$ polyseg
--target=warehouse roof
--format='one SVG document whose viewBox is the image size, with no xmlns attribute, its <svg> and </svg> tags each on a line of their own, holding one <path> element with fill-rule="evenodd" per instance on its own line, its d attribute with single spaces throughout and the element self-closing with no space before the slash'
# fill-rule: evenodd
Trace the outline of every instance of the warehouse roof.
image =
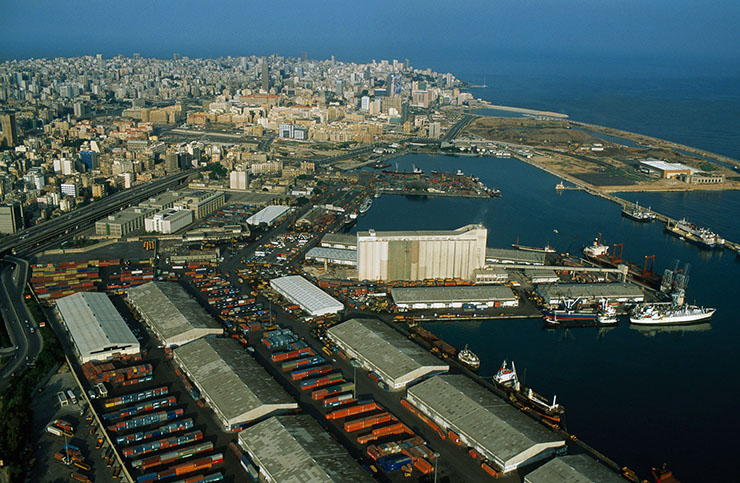
<svg viewBox="0 0 740 483">
<path fill-rule="evenodd" d="M 408 396 L 412 403 L 417 403 L 430 409 L 433 416 L 439 417 L 446 422 L 447 426 L 464 438 L 466 443 L 477 448 L 487 457 L 509 471 L 534 458 L 549 449 L 564 446 L 565 442 L 549 431 L 511 406 L 503 399 L 488 391 L 466 376 L 462 375 L 439 375 L 408 388 Z"/>
<path fill-rule="evenodd" d="M 368 474 L 364 472 L 359 464 L 309 415 L 275 416 L 240 432 L 238 436 L 240 445 L 249 455 L 260 469 L 260 473 L 265 472 L 269 477 L 269 481 L 276 481 L 288 483 L 319 482 L 355 482 L 372 481 Z"/>
<path fill-rule="evenodd" d="M 247 219 L 247 223 L 251 225 L 258 225 L 261 223 L 265 223 L 269 225 L 281 216 L 291 209 L 287 206 L 277 205 L 269 205 Z"/>
<path fill-rule="evenodd" d="M 128 290 L 128 297 L 159 337 L 166 345 L 181 344 L 202 336 L 210 334 L 220 334 L 223 330 L 214 320 L 179 284 L 172 282 L 150 282 Z"/>
<path fill-rule="evenodd" d="M 338 312 L 344 309 L 343 304 L 301 276 L 297 275 L 293 275 L 272 279 L 270 283 L 272 287 L 288 299 L 294 303 L 300 305 L 302 309 L 311 315 L 316 316 Z"/>
<path fill-rule="evenodd" d="M 554 458 L 534 471 L 525 476 L 524 483 L 549 483 L 555 481 L 566 483 L 620 483 L 625 481 L 603 464 L 584 454 L 572 455 Z"/>
<path fill-rule="evenodd" d="M 106 294 L 91 292 L 81 292 L 61 298 L 57 302 L 57 306 L 79 352 L 83 359 L 88 359 L 97 354 L 105 354 L 117 348 L 135 348 L 138 353 L 139 343 Z"/>
<path fill-rule="evenodd" d="M 323 244 L 338 244 L 347 246 L 351 246 L 356 248 L 357 243 L 357 239 L 356 235 L 345 234 L 335 233 L 328 233 L 322 237 L 321 242 Z"/>
<path fill-rule="evenodd" d="M 688 170 L 693 173 L 699 171 L 698 169 L 679 163 L 672 163 L 664 161 L 658 160 L 646 160 L 641 162 L 641 164 L 647 165 L 660 170 L 665 171 L 679 171 Z"/>
<path fill-rule="evenodd" d="M 522 264 L 543 265 L 545 261 L 545 253 L 535 252 L 522 250 L 498 248 L 486 248 L 486 261 L 490 261 L 500 263 L 511 263 Z"/>
<path fill-rule="evenodd" d="M 357 263 L 357 250 L 320 247 L 314 247 L 309 250 L 306 255 L 306 258 L 317 258 L 333 260 L 338 260 Z"/>
<path fill-rule="evenodd" d="M 174 350 L 176 360 L 206 397 L 226 426 L 239 424 L 255 420 L 277 410 L 297 409 L 297 404 L 254 358 L 232 339 L 209 337 L 199 339 L 179 347 Z"/>
<path fill-rule="evenodd" d="M 360 319 L 354 318 L 331 328 L 327 331 L 327 335 L 345 349 L 349 356 L 356 357 L 367 364 L 383 379 L 390 382 L 392 386 L 397 387 L 405 385 L 432 372 L 446 372 L 450 367 L 394 329 L 381 321 L 373 319 Z"/>
<path fill-rule="evenodd" d="M 504 286 L 486 285 L 484 286 L 461 286 L 439 287 L 395 287 L 391 289 L 391 294 L 395 304 L 400 304 L 446 302 L 482 302 L 493 301 L 516 300 L 515 296 L 511 289 Z"/>
<path fill-rule="evenodd" d="M 561 298 L 571 299 L 581 297 L 612 297 L 637 298 L 645 296 L 642 291 L 637 285 L 626 283 L 598 283 L 594 284 L 560 284 L 544 286 L 539 286 L 536 291 L 546 300 L 551 300 Z"/>
</svg>

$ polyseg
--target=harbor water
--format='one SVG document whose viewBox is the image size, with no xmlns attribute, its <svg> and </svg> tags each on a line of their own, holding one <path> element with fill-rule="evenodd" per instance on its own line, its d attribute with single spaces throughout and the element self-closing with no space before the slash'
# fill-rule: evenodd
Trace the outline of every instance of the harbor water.
<svg viewBox="0 0 740 483">
<path fill-rule="evenodd" d="M 655 255 L 655 270 L 689 264 L 690 278 L 686 301 L 718 309 L 710 324 L 683 327 L 638 329 L 623 318 L 617 327 L 606 329 L 545 330 L 541 319 L 529 319 L 425 323 L 426 327 L 458 348 L 467 344 L 481 359 L 480 375 L 492 377 L 503 359 L 514 360 L 524 381 L 543 395 L 554 396 L 567 408 L 567 430 L 617 461 L 647 475 L 651 466 L 667 462 L 683 481 L 723 481 L 735 473 L 728 463 L 735 454 L 734 435 L 740 428 L 736 413 L 740 364 L 735 347 L 740 332 L 735 296 L 740 286 L 740 260 L 727 250 L 704 251 L 664 232 L 662 223 L 641 224 L 621 216 L 620 206 L 581 191 L 555 192 L 558 178 L 518 160 L 507 158 L 414 154 L 391 160 L 392 168 L 410 172 L 413 165 L 423 170 L 456 171 L 479 177 L 487 186 L 502 190 L 503 198 L 478 199 L 384 195 L 374 200 L 370 212 L 360 217 L 354 230 L 398 230 L 453 229 L 469 223 L 482 223 L 489 229 L 488 247 L 509 247 L 513 243 L 541 247 L 548 243 L 558 251 L 576 254 L 600 233 L 605 244 L 624 243 L 624 258 L 640 265 L 645 255 Z M 626 198 L 680 218 L 684 209 L 688 218 L 711 227 L 733 241 L 740 241 L 736 219 L 740 209 L 740 196 L 735 192 L 718 193 L 629 194 Z"/>
</svg>

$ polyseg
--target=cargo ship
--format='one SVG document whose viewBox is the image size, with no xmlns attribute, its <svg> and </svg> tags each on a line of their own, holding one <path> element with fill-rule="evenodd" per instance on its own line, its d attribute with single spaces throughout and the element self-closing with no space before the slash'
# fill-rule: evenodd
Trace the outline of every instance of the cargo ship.
<svg viewBox="0 0 740 483">
<path fill-rule="evenodd" d="M 364 214 L 368 212 L 372 205 L 372 198 L 366 198 L 361 205 L 359 209 L 359 214 Z"/>
<path fill-rule="evenodd" d="M 509 394 L 509 399 L 517 406 L 529 408 L 543 418 L 550 421 L 561 423 L 565 414 L 565 408 L 561 405 L 557 403 L 557 397 L 554 395 L 552 403 L 531 389 L 521 385 L 517 374 L 515 365 L 513 361 L 510 369 L 504 359 L 498 371 L 492 378 L 495 385 Z"/>
<path fill-rule="evenodd" d="M 611 305 L 605 299 L 601 299 L 599 305 L 594 308 L 580 308 L 579 302 L 580 298 L 571 302 L 563 301 L 558 309 L 546 310 L 543 314 L 543 319 L 548 326 L 557 327 L 591 327 L 617 324 L 616 309 Z"/>
<path fill-rule="evenodd" d="M 639 203 L 636 201 L 633 208 L 629 208 L 625 205 L 622 211 L 622 215 L 626 217 L 635 221 L 642 222 L 651 222 L 656 219 L 656 215 L 649 209 L 645 210 L 639 207 Z"/>
<path fill-rule="evenodd" d="M 478 370 L 480 366 L 480 360 L 478 356 L 469 349 L 467 344 L 464 349 L 458 353 L 458 357 L 459 361 L 466 365 L 474 370 Z"/>
<path fill-rule="evenodd" d="M 608 268 L 616 268 L 621 264 L 627 265 L 628 269 L 627 277 L 631 280 L 649 287 L 656 290 L 660 288 L 662 276 L 652 271 L 655 259 L 654 255 L 644 257 L 644 262 L 642 267 L 622 259 L 622 252 L 623 244 L 617 244 L 613 245 L 614 249 L 612 255 L 609 254 L 610 246 L 601 243 L 601 233 L 592 244 L 585 247 L 582 251 L 587 260 L 597 265 Z M 648 260 L 652 261 L 650 268 L 648 268 Z M 620 248 L 619 255 L 615 252 Z"/>
<path fill-rule="evenodd" d="M 670 302 L 668 303 L 662 303 L 642 304 L 637 306 L 630 316 L 630 322 L 634 324 L 647 325 L 677 325 L 698 323 L 709 319 L 716 312 L 716 308 L 706 308 L 688 304 L 676 305 Z"/>
<path fill-rule="evenodd" d="M 664 230 L 669 233 L 695 244 L 702 248 L 710 249 L 723 247 L 726 241 L 715 233 L 706 228 L 702 227 L 690 222 L 684 218 L 672 224 L 668 222 Z"/>
</svg>

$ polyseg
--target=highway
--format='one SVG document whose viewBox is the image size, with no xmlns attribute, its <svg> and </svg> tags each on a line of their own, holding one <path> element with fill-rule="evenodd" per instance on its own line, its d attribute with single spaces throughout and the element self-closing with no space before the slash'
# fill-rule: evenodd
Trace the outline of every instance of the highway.
<svg viewBox="0 0 740 483">
<path fill-rule="evenodd" d="M 23 291 L 28 275 L 29 263 L 25 260 L 12 257 L 6 257 L 0 265 L 0 304 L 2 316 L 12 343 L 17 349 L 13 350 L 14 356 L 0 371 L 0 390 L 4 388 L 14 374 L 24 369 L 35 361 L 43 346 L 42 339 L 36 322 L 28 311 L 23 298 Z"/>
<path fill-rule="evenodd" d="M 460 131 L 470 122 L 477 117 L 473 115 L 469 114 L 465 114 L 461 119 L 450 128 L 444 137 L 443 141 L 449 142 L 456 138 Z"/>
</svg>

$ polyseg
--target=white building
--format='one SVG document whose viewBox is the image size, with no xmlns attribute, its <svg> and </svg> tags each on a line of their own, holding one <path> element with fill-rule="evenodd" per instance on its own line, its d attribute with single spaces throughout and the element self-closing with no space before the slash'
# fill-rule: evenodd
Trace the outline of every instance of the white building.
<svg viewBox="0 0 740 483">
<path fill-rule="evenodd" d="M 257 213 L 251 216 L 247 219 L 247 223 L 253 226 L 257 226 L 264 223 L 270 226 L 277 220 L 286 214 L 290 209 L 289 207 L 280 205 L 271 205 L 264 208 Z"/>
<path fill-rule="evenodd" d="M 140 352 L 140 344 L 105 293 L 81 292 L 57 300 L 57 308 L 70 336 L 82 364 L 95 360 L 106 360 L 118 355 L 133 355 Z"/>
<path fill-rule="evenodd" d="M 476 269 L 481 268 L 485 265 L 487 230 L 484 226 L 470 224 L 455 230 L 379 232 L 372 230 L 357 233 L 358 263 L 358 279 L 363 280 L 379 280 L 383 281 L 404 280 L 417 280 L 447 278 L 459 278 L 465 280 L 472 280 Z"/>
<path fill-rule="evenodd" d="M 246 171 L 232 171 L 230 174 L 230 182 L 229 187 L 233 190 L 246 190 L 248 187 L 248 177 Z"/>
<path fill-rule="evenodd" d="M 62 183 L 60 187 L 62 195 L 77 197 L 77 187 L 75 183 Z"/>
<path fill-rule="evenodd" d="M 295 275 L 272 279 L 270 283 L 272 288 L 285 298 L 295 304 L 299 305 L 301 309 L 311 316 L 316 317 L 328 314 L 333 314 L 342 311 L 344 308 L 343 304 L 301 276 Z"/>
<path fill-rule="evenodd" d="M 193 213 L 189 210 L 183 210 L 170 209 L 156 213 L 152 216 L 145 219 L 145 230 L 148 232 L 157 232 L 167 234 L 175 233 L 193 222 Z"/>
</svg>

